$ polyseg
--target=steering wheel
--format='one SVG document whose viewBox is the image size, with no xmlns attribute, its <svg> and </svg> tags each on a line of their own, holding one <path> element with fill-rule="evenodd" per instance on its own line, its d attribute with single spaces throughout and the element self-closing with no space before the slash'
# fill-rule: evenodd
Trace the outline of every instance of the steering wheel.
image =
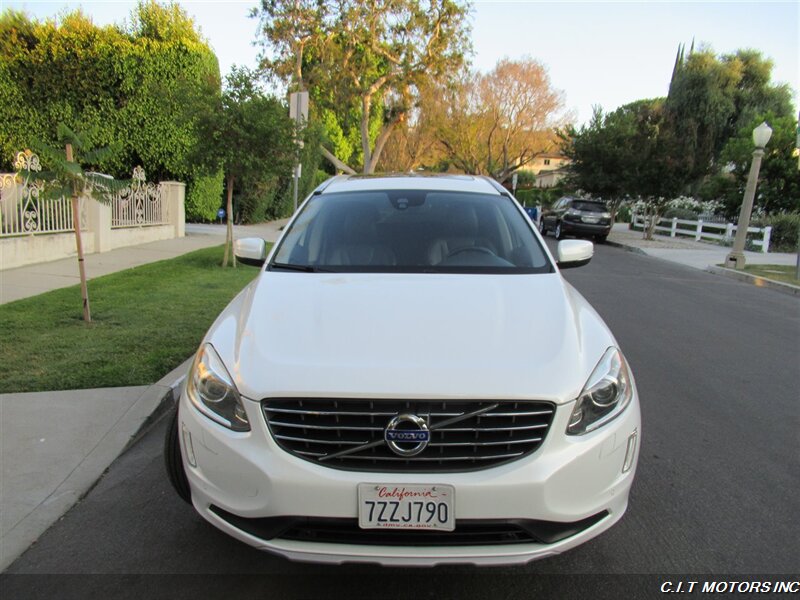
<svg viewBox="0 0 800 600">
<path fill-rule="evenodd" d="M 493 256 L 497 256 L 494 252 L 488 248 L 480 246 L 467 246 L 459 248 L 452 251 L 447 254 L 446 258 L 450 258 L 462 253 L 467 252 L 476 252 Z"/>
</svg>

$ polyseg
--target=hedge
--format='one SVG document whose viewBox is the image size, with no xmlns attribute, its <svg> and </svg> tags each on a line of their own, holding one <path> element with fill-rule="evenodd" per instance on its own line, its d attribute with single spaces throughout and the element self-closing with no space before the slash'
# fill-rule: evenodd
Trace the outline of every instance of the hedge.
<svg viewBox="0 0 800 600">
<path fill-rule="evenodd" d="M 174 179 L 188 183 L 187 219 L 206 219 L 219 203 L 218 174 L 193 172 L 189 158 L 200 141 L 196 136 L 191 116 L 183 110 L 182 96 L 188 88 L 207 88 L 210 80 L 219 88 L 219 68 L 215 54 L 196 31 L 192 20 L 175 4 L 163 6 L 151 1 L 140 3 L 134 11 L 126 30 L 119 26 L 99 27 L 78 10 L 55 20 L 38 22 L 19 12 L 6 11 L 0 17 L 0 169 L 10 171 L 16 151 L 35 146 L 37 141 L 56 142 L 56 126 L 62 122 L 77 131 L 90 132 L 90 141 L 100 146 L 118 143 L 119 153 L 92 167 L 120 178 L 128 178 L 134 166 L 143 166 L 149 180 Z"/>
<path fill-rule="evenodd" d="M 797 252 L 798 248 L 798 235 L 800 235 L 800 213 L 786 213 L 784 214 L 775 214 L 759 218 L 754 221 L 754 225 L 759 227 L 772 226 L 770 242 L 770 251 L 779 252 Z"/>
<path fill-rule="evenodd" d="M 224 182 L 224 171 L 220 170 L 216 173 L 211 175 L 201 174 L 193 174 L 187 187 L 186 194 L 186 215 L 189 220 L 198 221 L 214 221 L 217 217 L 217 211 L 223 202 Z"/>
</svg>

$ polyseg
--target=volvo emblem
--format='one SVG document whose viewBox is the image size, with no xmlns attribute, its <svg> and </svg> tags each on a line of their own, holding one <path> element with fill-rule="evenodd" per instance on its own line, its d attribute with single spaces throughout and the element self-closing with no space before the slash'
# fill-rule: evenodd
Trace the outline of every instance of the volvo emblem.
<svg viewBox="0 0 800 600">
<path fill-rule="evenodd" d="M 411 414 L 401 414 L 392 418 L 385 429 L 384 438 L 390 449 L 396 454 L 403 457 L 412 457 L 423 451 L 427 446 L 430 440 L 430 434 L 426 421 L 419 416 Z"/>
</svg>

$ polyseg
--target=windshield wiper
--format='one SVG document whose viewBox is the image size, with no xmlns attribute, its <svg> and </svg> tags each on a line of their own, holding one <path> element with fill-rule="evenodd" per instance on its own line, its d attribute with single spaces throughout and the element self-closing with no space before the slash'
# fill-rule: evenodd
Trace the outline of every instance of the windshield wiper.
<svg viewBox="0 0 800 600">
<path fill-rule="evenodd" d="M 276 263 L 274 262 L 270 265 L 270 269 L 276 269 L 296 271 L 303 272 L 331 272 L 327 269 L 325 269 L 308 265 L 304 265 L 284 263 Z"/>
</svg>

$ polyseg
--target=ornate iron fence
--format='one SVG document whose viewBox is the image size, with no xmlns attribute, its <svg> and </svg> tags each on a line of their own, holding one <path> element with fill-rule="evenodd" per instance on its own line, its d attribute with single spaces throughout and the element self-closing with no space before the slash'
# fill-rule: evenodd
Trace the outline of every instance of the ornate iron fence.
<svg viewBox="0 0 800 600">
<path fill-rule="evenodd" d="M 30 172 L 30 177 L 24 178 L 16 174 L 0 174 L 0 237 L 61 233 L 74 231 L 71 203 L 69 198 L 44 199 L 44 183 L 35 177 L 41 169 L 39 157 L 29 152 L 21 152 L 16 155 L 14 166 L 18 171 Z M 142 167 L 136 167 L 133 171 L 131 183 L 116 193 L 111 200 L 111 225 L 113 229 L 169 224 L 168 206 L 163 197 L 161 186 L 147 181 Z M 82 198 L 80 204 L 81 229 L 88 229 L 87 200 Z"/>
<path fill-rule="evenodd" d="M 137 166 L 133 171 L 131 184 L 117 193 L 112 202 L 112 228 L 121 228 L 168 224 L 169 218 L 166 204 L 163 200 L 163 194 L 160 186 L 146 181 L 145 173 L 142 167 Z"/>
<path fill-rule="evenodd" d="M 35 173 L 41 171 L 39 157 L 29 152 L 18 152 L 13 166 L 18 170 L 24 170 L 32 174 L 29 178 L 23 178 L 15 174 L 0 174 L 0 237 L 5 237 L 36 234 L 69 232 L 74 230 L 70 199 L 62 198 L 51 200 L 40 197 L 45 184 L 35 178 Z"/>
</svg>

